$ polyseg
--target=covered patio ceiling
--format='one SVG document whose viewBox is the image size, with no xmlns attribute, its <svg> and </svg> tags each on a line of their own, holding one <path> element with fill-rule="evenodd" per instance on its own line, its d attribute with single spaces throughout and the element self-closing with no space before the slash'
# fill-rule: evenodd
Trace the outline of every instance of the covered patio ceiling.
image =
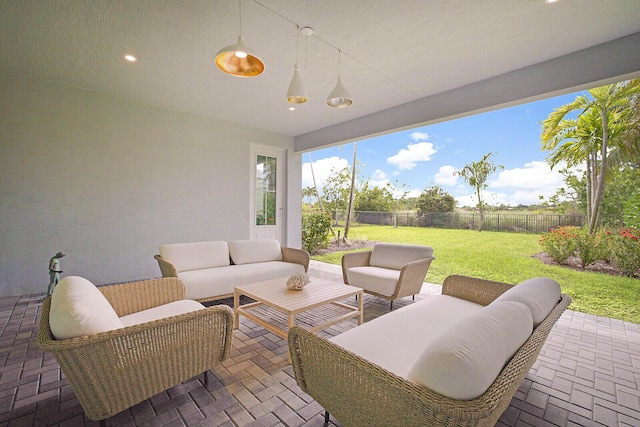
<svg viewBox="0 0 640 427">
<path fill-rule="evenodd" d="M 640 75 L 640 2 L 633 0 L 534 0 L 499 2 L 492 0 L 461 1 L 437 0 L 362 0 L 354 1 L 269 0 L 101 1 L 76 0 L 54 1 L 26 0 L 0 2 L 0 68 L 105 94 L 293 136 L 298 151 L 428 123 Z M 218 71 L 213 60 L 219 49 L 234 42 L 241 31 L 248 45 L 260 55 L 266 64 L 266 72 L 255 78 L 236 78 Z M 310 100 L 291 112 L 285 95 L 297 61 Z M 342 80 L 355 101 L 351 108 L 331 109 L 324 103 L 338 76 L 339 49 Z M 296 26 L 310 26 L 315 34 L 300 37 L 297 50 Z M 138 56 L 138 61 L 130 64 L 122 58 L 126 52 Z M 242 9 L 242 30 L 240 26 L 239 2 Z"/>
</svg>

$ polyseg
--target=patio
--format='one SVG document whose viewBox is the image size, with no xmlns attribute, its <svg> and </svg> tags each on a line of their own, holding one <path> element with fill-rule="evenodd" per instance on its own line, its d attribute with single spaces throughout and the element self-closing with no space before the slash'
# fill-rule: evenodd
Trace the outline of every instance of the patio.
<svg viewBox="0 0 640 427">
<path fill-rule="evenodd" d="M 640 325 L 567 310 L 552 332 L 536 363 L 498 423 L 502 426 L 550 425 L 569 426 L 640 426 Z M 287 360 L 287 342 L 242 317 L 241 326 L 235 333 L 231 357 L 210 376 L 208 390 L 202 386 L 202 375 L 174 387 L 107 420 L 107 425 L 138 426 L 323 426 L 323 409 L 297 387 Z M 99 425 L 84 417 L 81 407 L 50 354 L 43 354 L 35 344 L 40 308 L 44 293 L 0 298 L 0 424 L 5 426 L 59 425 L 64 426 Z M 310 275 L 342 282 L 340 267 L 311 261 Z M 389 309 L 388 301 L 365 295 L 365 321 L 387 313 Z M 355 320 L 328 328 L 322 334 L 335 335 L 356 325 Z M 440 285 L 425 284 L 417 300 L 440 292 Z M 410 297 L 394 303 L 394 309 L 413 303 Z"/>
</svg>

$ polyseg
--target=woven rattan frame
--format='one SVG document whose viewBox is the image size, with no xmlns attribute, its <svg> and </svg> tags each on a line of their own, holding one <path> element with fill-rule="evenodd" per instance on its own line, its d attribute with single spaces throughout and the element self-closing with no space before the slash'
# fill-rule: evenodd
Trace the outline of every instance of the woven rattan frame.
<svg viewBox="0 0 640 427">
<path fill-rule="evenodd" d="M 436 257 L 429 257 L 410 262 L 404 265 L 400 271 L 400 275 L 395 289 L 393 295 L 386 295 L 363 289 L 365 293 L 392 301 L 401 298 L 414 295 L 420 293 L 425 278 L 431 263 Z M 343 280 L 345 284 L 349 284 L 347 276 L 347 272 L 348 268 L 369 266 L 372 250 L 355 252 L 344 254 L 341 261 L 342 266 Z"/>
<path fill-rule="evenodd" d="M 286 247 L 281 247 L 282 261 L 299 264 L 303 266 L 306 272 L 308 272 L 310 257 L 309 253 L 305 250 Z M 178 277 L 178 273 L 173 264 L 163 258 L 158 254 L 154 255 L 154 257 L 157 261 L 163 277 Z M 233 292 L 228 294 L 214 295 L 209 297 L 198 299 L 199 302 L 208 302 L 233 297 Z"/>
<path fill-rule="evenodd" d="M 569 296 L 563 295 L 557 305 L 516 353 L 486 392 L 476 399 L 468 401 L 450 399 L 404 379 L 348 351 L 317 335 L 297 326 L 291 327 L 288 337 L 293 368 L 298 385 L 345 426 L 493 426 L 506 408 L 537 357 L 553 326 L 571 301 Z M 482 304 L 505 291 L 510 285 L 453 275 L 448 281 L 447 289 L 449 295 L 458 296 L 457 292 L 472 286 L 473 291 L 463 293 L 460 297 L 467 299 L 474 294 L 477 302 Z"/>
<path fill-rule="evenodd" d="M 232 310 L 227 306 L 219 305 L 188 313 L 93 335 L 63 340 L 55 340 L 50 330 L 49 317 L 51 298 L 47 297 L 43 303 L 37 342 L 42 350 L 52 352 L 61 369 L 75 393 L 89 419 L 100 420 L 107 418 L 171 387 L 210 369 L 229 357 L 234 323 Z M 99 287 L 120 316 L 153 307 L 184 298 L 185 292 L 182 282 L 174 278 L 158 279 Z"/>
</svg>

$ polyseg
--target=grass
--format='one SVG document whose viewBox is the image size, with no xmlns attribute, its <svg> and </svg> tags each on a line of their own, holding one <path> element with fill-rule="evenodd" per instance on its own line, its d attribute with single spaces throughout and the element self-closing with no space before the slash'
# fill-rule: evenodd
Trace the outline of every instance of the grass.
<svg viewBox="0 0 640 427">
<path fill-rule="evenodd" d="M 410 227 L 370 226 L 351 228 L 350 239 L 371 241 L 371 248 L 376 241 L 429 245 L 433 247 L 436 259 L 432 263 L 425 280 L 432 283 L 442 284 L 444 278 L 451 274 L 459 274 L 506 282 L 515 284 L 532 277 L 540 276 L 549 277 L 559 282 L 563 292 L 571 296 L 573 300 L 569 309 L 581 312 L 623 320 L 640 324 L 640 280 L 601 273 L 577 271 L 569 268 L 556 265 L 547 265 L 532 256 L 542 251 L 538 243 L 539 235 L 463 230 L 450 230 Z M 340 265 L 343 252 L 335 252 L 324 255 L 314 255 L 311 259 Z"/>
</svg>

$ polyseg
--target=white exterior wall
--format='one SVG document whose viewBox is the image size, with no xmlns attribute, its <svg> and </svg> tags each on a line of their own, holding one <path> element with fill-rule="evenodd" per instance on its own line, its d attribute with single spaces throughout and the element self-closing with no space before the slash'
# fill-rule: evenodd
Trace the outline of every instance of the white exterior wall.
<svg viewBox="0 0 640 427">
<path fill-rule="evenodd" d="M 0 79 L 0 296 L 45 291 L 49 281 L 48 264 L 50 257 L 62 249 L 67 255 L 61 260 L 63 275 L 80 275 L 97 284 L 118 282 L 161 276 L 154 257 L 160 244 L 191 241 L 249 239 L 250 143 L 286 148 L 290 167 L 301 169 L 300 154 L 292 154 L 293 138 L 102 95 L 66 86 L 35 80 L 22 75 L 2 73 Z M 291 202 L 284 201 L 284 210 L 292 225 L 285 220 L 285 244 L 300 247 L 300 171 L 294 170 L 286 185 Z"/>
</svg>

